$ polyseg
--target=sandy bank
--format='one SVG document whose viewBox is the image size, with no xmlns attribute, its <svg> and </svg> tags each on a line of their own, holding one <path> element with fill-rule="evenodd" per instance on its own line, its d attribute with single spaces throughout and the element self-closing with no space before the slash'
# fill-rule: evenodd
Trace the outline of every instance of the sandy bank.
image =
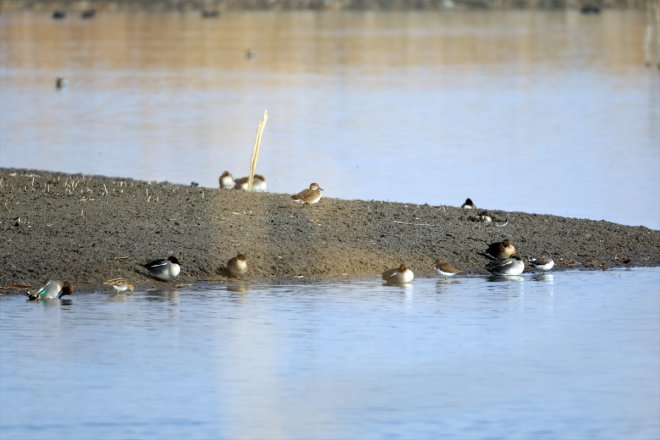
<svg viewBox="0 0 660 440">
<path fill-rule="evenodd" d="M 70 280 L 79 290 L 96 289 L 107 278 L 124 277 L 139 285 L 163 285 L 147 276 L 138 264 L 173 254 L 180 258 L 183 270 L 177 282 L 223 281 L 223 265 L 239 252 L 245 254 L 250 265 L 249 279 L 312 277 L 379 277 L 380 272 L 403 261 L 419 276 L 434 276 L 433 264 L 437 257 L 446 257 L 469 274 L 485 274 L 486 259 L 479 254 L 491 242 L 509 238 L 523 257 L 549 255 L 557 262 L 556 269 L 630 265 L 660 265 L 660 232 L 643 227 L 633 227 L 607 222 L 514 212 L 492 211 L 496 217 L 509 219 L 507 227 L 498 227 L 470 220 L 476 213 L 456 207 L 323 198 L 317 206 L 305 207 L 293 204 L 288 194 L 253 193 L 115 178 L 0 168 L 0 230 L 2 235 L 0 285 L 35 285 L 50 277 Z"/>
</svg>

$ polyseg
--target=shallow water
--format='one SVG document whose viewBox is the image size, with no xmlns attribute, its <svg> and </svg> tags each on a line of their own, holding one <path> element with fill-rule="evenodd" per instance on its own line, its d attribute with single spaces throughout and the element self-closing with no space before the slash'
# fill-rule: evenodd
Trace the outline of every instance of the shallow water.
<svg viewBox="0 0 660 440">
<path fill-rule="evenodd" d="M 37 168 L 217 186 L 217 176 L 226 168 L 238 176 L 247 175 L 257 122 L 267 107 L 270 113 L 258 166 L 273 191 L 293 193 L 318 180 L 328 197 L 372 199 L 437 204 L 460 205 L 469 195 L 481 207 L 603 219 L 660 229 L 660 96 L 658 71 L 643 67 L 644 12 L 607 10 L 599 16 L 584 16 L 576 12 L 484 11 L 361 13 L 229 13 L 216 20 L 203 20 L 196 14 L 99 13 L 91 22 L 72 17 L 55 22 L 47 12 L 2 12 L 0 24 L 0 166 Z M 68 77 L 69 86 L 58 92 L 53 86 L 56 76 Z M 257 55 L 249 59 L 244 54 L 249 47 Z"/>
<path fill-rule="evenodd" d="M 599 272 L 559 272 L 544 276 L 524 274 L 520 279 L 496 282 L 480 277 L 451 279 L 420 278 L 407 288 L 383 286 L 376 280 L 317 283 L 202 286 L 160 291 L 139 291 L 130 296 L 102 292 L 76 295 L 64 303 L 32 303 L 17 295 L 0 296 L 0 436 L 4 439 L 174 438 L 281 439 L 399 438 L 432 439 L 520 439 L 527 438 L 652 439 L 660 436 L 660 318 L 659 268 Z"/>
</svg>

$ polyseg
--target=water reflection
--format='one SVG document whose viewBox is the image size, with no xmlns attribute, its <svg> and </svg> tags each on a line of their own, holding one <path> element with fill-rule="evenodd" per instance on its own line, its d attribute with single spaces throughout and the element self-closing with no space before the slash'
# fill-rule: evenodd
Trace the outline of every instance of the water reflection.
<svg viewBox="0 0 660 440">
<path fill-rule="evenodd" d="M 50 299 L 45 299 L 45 298 L 38 301 L 35 301 L 25 300 L 31 303 L 43 304 L 43 305 L 51 307 L 67 306 L 71 306 L 73 304 L 73 300 L 71 299 L 56 299 L 58 298 Z"/>
<path fill-rule="evenodd" d="M 459 279 L 452 278 L 450 279 L 444 279 L 444 278 L 436 281 L 436 284 L 439 285 L 452 285 L 459 284 L 461 283 Z"/>
<path fill-rule="evenodd" d="M 236 281 L 232 281 L 227 284 L 227 290 L 230 292 L 243 294 L 248 292 L 249 283 L 245 281 L 235 280 Z"/>
<path fill-rule="evenodd" d="M 148 301 L 167 301 L 177 305 L 179 301 L 180 289 L 176 288 L 166 287 L 161 288 L 153 288 L 149 289 L 144 292 L 143 298 Z"/>
<path fill-rule="evenodd" d="M 524 277 L 519 275 L 491 275 L 486 279 L 490 282 L 519 282 L 524 280 Z"/>
<path fill-rule="evenodd" d="M 107 295 L 107 300 L 113 302 L 125 302 L 128 298 L 132 296 L 133 295 L 128 295 L 122 292 L 112 292 Z"/>
<path fill-rule="evenodd" d="M 531 277 L 532 280 L 537 281 L 544 282 L 550 284 L 554 284 L 554 277 L 552 274 L 542 273 L 536 273 L 538 274 L 533 274 Z"/>
</svg>

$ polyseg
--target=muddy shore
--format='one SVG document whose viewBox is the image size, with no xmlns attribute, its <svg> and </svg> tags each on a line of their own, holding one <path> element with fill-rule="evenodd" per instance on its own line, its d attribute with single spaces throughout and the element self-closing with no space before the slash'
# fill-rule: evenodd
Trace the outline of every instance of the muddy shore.
<svg viewBox="0 0 660 440">
<path fill-rule="evenodd" d="M 79 290 L 96 290 L 109 278 L 126 277 L 138 287 L 167 284 L 150 278 L 138 264 L 175 254 L 181 260 L 182 270 L 177 283 L 222 282 L 226 280 L 224 264 L 238 253 L 245 254 L 250 266 L 247 280 L 310 278 L 378 278 L 384 269 L 394 267 L 403 261 L 415 271 L 416 276 L 436 276 L 432 265 L 438 256 L 447 258 L 467 274 L 486 274 L 486 258 L 479 254 L 492 242 L 510 238 L 523 257 L 551 255 L 556 261 L 555 270 L 574 268 L 601 269 L 627 265 L 656 266 L 660 264 L 660 231 L 608 222 L 515 212 L 490 211 L 496 219 L 509 221 L 503 228 L 477 221 L 475 211 L 454 207 L 324 198 L 316 206 L 304 207 L 292 203 L 289 194 L 257 193 L 97 176 L 0 168 L 0 229 L 2 237 L 0 283 L 3 292 L 22 291 L 16 285 L 36 285 L 49 278 L 68 279 Z M 325 194 L 332 194 L 332 188 L 326 188 Z"/>
</svg>

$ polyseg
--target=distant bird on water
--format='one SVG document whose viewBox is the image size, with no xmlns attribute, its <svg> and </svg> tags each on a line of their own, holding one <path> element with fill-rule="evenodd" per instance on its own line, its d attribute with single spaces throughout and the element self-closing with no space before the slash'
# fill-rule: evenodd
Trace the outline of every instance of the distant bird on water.
<svg viewBox="0 0 660 440">
<path fill-rule="evenodd" d="M 165 281 L 170 281 L 179 275 L 181 269 L 179 261 L 176 256 L 171 256 L 166 259 L 158 259 L 142 265 L 144 267 L 145 267 L 154 278 Z"/>
<path fill-rule="evenodd" d="M 28 300 L 37 300 L 47 299 L 45 300 L 61 299 L 65 295 L 70 295 L 73 291 L 71 284 L 67 281 L 52 280 L 48 280 L 44 285 L 36 289 L 27 291 Z"/>
<path fill-rule="evenodd" d="M 96 14 L 96 10 L 94 9 L 87 9 L 89 10 L 85 10 L 82 12 L 80 17 L 83 19 L 90 19 L 94 18 Z"/>
<path fill-rule="evenodd" d="M 321 198 L 321 192 L 324 190 L 315 182 L 310 184 L 309 188 L 302 191 L 292 196 L 291 197 L 295 203 L 307 205 L 318 203 Z"/>
<path fill-rule="evenodd" d="M 411 282 L 414 278 L 414 274 L 413 271 L 407 268 L 402 262 L 398 268 L 388 269 L 382 273 L 382 279 L 388 283 L 397 284 L 403 284 Z"/>
<path fill-rule="evenodd" d="M 55 20 L 61 20 L 65 18 L 66 16 L 66 12 L 62 10 L 55 10 L 52 15 L 52 18 Z"/>
<path fill-rule="evenodd" d="M 202 10 L 201 15 L 202 18 L 217 18 L 220 16 L 220 12 L 217 10 Z"/>
<path fill-rule="evenodd" d="M 68 85 L 68 81 L 65 78 L 61 77 L 57 77 L 55 83 L 56 89 L 60 90 L 61 89 L 62 89 Z"/>
<path fill-rule="evenodd" d="M 584 5 L 583 5 L 580 10 L 582 14 L 588 15 L 591 14 L 598 14 L 602 11 L 599 5 L 592 3 L 588 3 Z"/>
</svg>

